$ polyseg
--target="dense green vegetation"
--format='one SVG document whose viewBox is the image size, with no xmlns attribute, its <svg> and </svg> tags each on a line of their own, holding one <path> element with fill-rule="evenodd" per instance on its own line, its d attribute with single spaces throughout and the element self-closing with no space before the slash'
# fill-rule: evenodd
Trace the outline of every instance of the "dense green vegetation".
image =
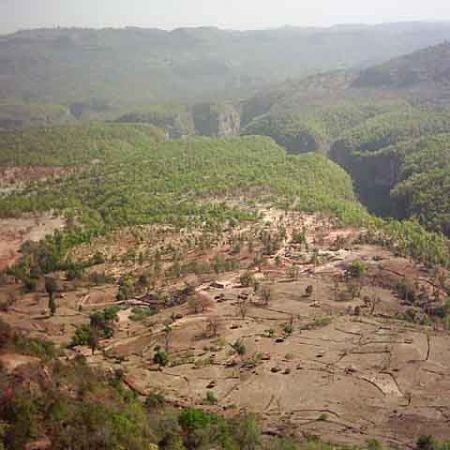
<svg viewBox="0 0 450 450">
<path fill-rule="evenodd" d="M 358 191 L 363 202 L 373 211 L 379 214 L 393 216 L 401 219 L 415 217 L 427 228 L 449 234 L 448 222 L 449 168 L 450 153 L 449 148 L 449 135 L 445 132 L 450 130 L 450 115 L 412 108 L 408 111 L 384 114 L 375 117 L 348 132 L 346 136 L 335 142 L 330 152 L 331 157 L 349 171 L 355 180 Z"/>
<path fill-rule="evenodd" d="M 417 218 L 421 224 L 432 230 L 450 234 L 449 221 L 449 165 L 450 155 L 449 144 L 450 114 L 415 108 L 403 103 L 381 102 L 362 104 L 354 103 L 307 109 L 302 112 L 280 115 L 268 113 L 252 121 L 244 130 L 244 134 L 261 134 L 270 136 L 292 153 L 328 151 L 331 158 L 345 168 L 353 176 L 360 199 L 371 211 L 381 215 L 399 218 Z"/>
<path fill-rule="evenodd" d="M 371 118 L 387 112 L 405 108 L 402 102 L 383 101 L 377 102 L 359 102 L 341 101 L 324 106 L 307 106 L 302 103 L 301 98 L 298 99 L 300 103 L 293 102 L 292 96 L 287 95 L 292 87 L 288 86 L 286 91 L 279 95 L 272 106 L 270 112 L 255 118 L 243 129 L 243 134 L 267 135 L 272 137 L 276 142 L 283 146 L 291 153 L 304 153 L 314 151 L 327 151 L 331 143 L 342 135 L 346 130 L 350 130 Z"/>
<path fill-rule="evenodd" d="M 287 114 L 276 116 L 267 114 L 255 119 L 247 125 L 243 131 L 243 134 L 252 135 L 266 135 L 272 137 L 278 144 L 283 146 L 291 153 L 303 153 L 315 151 L 320 149 L 325 138 L 324 131 L 321 124 L 294 114 Z"/>
<path fill-rule="evenodd" d="M 351 129 L 335 143 L 336 150 L 341 149 L 349 149 L 360 152 L 373 152 L 405 140 L 410 140 L 419 138 L 423 136 L 444 132 L 450 129 L 450 115 L 446 113 L 435 112 L 428 110 L 424 110 L 411 107 L 410 108 L 377 115 L 362 123 L 361 125 Z"/>
<path fill-rule="evenodd" d="M 276 198 L 281 193 L 285 202 L 297 200 L 301 208 L 311 210 L 358 209 L 353 197 L 351 181 L 344 172 L 325 158 L 317 155 L 289 156 L 271 140 L 261 137 L 232 138 L 221 140 L 202 138 L 179 141 L 162 142 L 153 128 L 119 125 L 94 125 L 84 128 L 56 128 L 41 131 L 40 137 L 36 131 L 26 131 L 21 135 L 14 133 L 4 135 L 5 151 L 2 164 L 18 163 L 25 164 L 85 164 L 78 175 L 32 184 L 24 190 L 1 199 L 2 215 L 54 209 L 72 213 L 87 227 L 108 227 L 166 221 L 182 222 L 196 216 L 201 220 L 203 214 L 223 216 L 228 208 L 221 204 L 209 205 L 207 201 L 197 201 L 202 197 L 217 195 L 225 197 L 229 193 L 257 188 Z M 75 143 L 61 148 L 60 139 Z M 47 141 L 46 152 L 41 150 Z"/>
<path fill-rule="evenodd" d="M 225 196 L 237 190 L 244 192 L 251 188 L 262 188 L 268 194 L 277 193 L 292 201 L 297 198 L 301 207 L 307 210 L 332 210 L 340 208 L 357 208 L 353 195 L 351 181 L 343 171 L 325 158 L 317 155 L 289 156 L 269 139 L 261 137 L 249 137 L 218 140 L 202 138 L 134 147 L 132 152 L 123 151 L 122 145 L 113 149 L 120 154 L 115 160 L 113 153 L 107 152 L 105 159 L 91 165 L 75 176 L 34 184 L 27 189 L 2 199 L 1 206 L 4 215 L 30 211 L 55 209 L 76 211 L 85 225 L 93 221 L 110 227 L 169 220 L 176 212 L 177 220 L 183 222 L 183 216 L 192 216 L 208 210 L 219 212 L 225 208 L 221 205 L 209 206 L 204 202 L 195 202 L 199 197 L 213 195 Z M 58 156 L 59 161 L 69 160 L 74 155 Z M 83 159 L 88 159 L 93 155 L 89 150 Z M 96 149 L 97 157 L 101 153 Z"/>
<path fill-rule="evenodd" d="M 424 138 L 413 144 L 405 145 L 405 157 L 401 169 L 399 183 L 395 185 L 391 193 L 395 209 L 400 217 L 416 216 L 420 222 L 432 229 L 439 230 L 450 236 L 450 134 L 440 134 L 428 138 Z"/>
<path fill-rule="evenodd" d="M 94 124 L 83 126 L 67 126 L 47 128 L 36 128 L 19 131 L 0 132 L 0 166 L 78 166 L 99 162 L 115 161 L 133 152 L 136 147 L 148 146 L 164 139 L 163 131 L 149 125 Z"/>
</svg>

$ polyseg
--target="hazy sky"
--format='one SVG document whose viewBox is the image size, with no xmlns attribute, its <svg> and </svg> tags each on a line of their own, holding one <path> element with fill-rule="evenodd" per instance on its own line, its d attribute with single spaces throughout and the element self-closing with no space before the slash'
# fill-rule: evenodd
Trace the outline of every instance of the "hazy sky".
<svg viewBox="0 0 450 450">
<path fill-rule="evenodd" d="M 24 28 L 65 26 L 103 27 L 107 26 L 118 27 L 129 26 L 156 27 L 169 29 L 182 26 L 214 25 L 225 28 L 248 29 L 273 27 L 285 25 L 324 26 L 341 23 L 374 23 L 407 20 L 450 20 L 450 0 L 0 0 L 0 31 L 4 33 Z"/>
</svg>

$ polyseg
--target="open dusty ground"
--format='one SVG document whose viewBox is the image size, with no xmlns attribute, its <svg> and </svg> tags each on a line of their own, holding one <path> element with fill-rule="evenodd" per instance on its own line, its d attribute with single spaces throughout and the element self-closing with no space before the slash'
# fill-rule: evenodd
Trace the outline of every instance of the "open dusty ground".
<svg viewBox="0 0 450 450">
<path fill-rule="evenodd" d="M 382 248 L 358 243 L 359 230 L 333 228 L 325 219 L 297 214 L 285 215 L 277 210 L 265 210 L 263 229 L 276 232 L 283 225 L 286 235 L 279 249 L 262 263 L 251 268 L 251 272 L 270 293 L 268 304 L 264 305 L 260 294 L 240 284 L 240 278 L 252 260 L 251 252 L 244 245 L 238 254 L 242 269 L 220 274 L 184 275 L 177 279 L 161 282 L 165 290 L 181 289 L 187 281 L 195 287 L 197 297 L 208 298 L 208 307 L 200 313 L 193 313 L 191 305 L 185 304 L 163 309 L 157 314 L 140 321 L 130 320 L 131 307 L 135 300 L 122 304 L 114 338 L 101 342 L 102 350 L 93 355 L 86 349 L 76 349 L 85 354 L 90 363 L 110 369 L 123 368 L 128 386 L 143 395 L 159 391 L 176 404 L 189 405 L 205 405 L 206 392 L 212 391 L 219 402 L 209 408 L 230 414 L 242 409 L 258 412 L 268 433 L 289 432 L 300 436 L 317 435 L 334 442 L 357 443 L 375 437 L 396 448 L 406 448 L 422 434 L 432 434 L 438 438 L 449 438 L 450 404 L 450 334 L 441 326 L 418 325 L 405 320 L 405 312 L 412 308 L 395 295 L 394 287 L 405 275 L 425 290 L 430 289 L 432 279 L 425 269 Z M 113 284 L 94 287 L 83 283 L 74 284 L 66 283 L 56 316 L 51 318 L 47 314 L 47 300 L 44 294 L 22 296 L 8 312 L 0 313 L 9 322 L 36 335 L 49 338 L 63 345 L 68 343 L 76 326 L 88 322 L 89 312 L 115 302 L 117 286 Z M 173 244 L 181 249 L 185 234 L 166 229 L 157 234 L 155 229 L 148 240 L 142 239 L 142 233 L 122 234 L 114 251 L 123 255 L 129 247 L 145 252 L 150 245 L 163 248 Z M 237 233 L 253 235 L 256 225 L 249 224 L 247 228 L 224 231 L 207 250 L 201 250 L 194 245 L 183 248 L 183 260 L 206 260 L 218 254 L 230 255 L 230 238 Z M 365 261 L 369 271 L 361 283 L 362 291 L 352 300 L 339 294 L 346 291 L 345 271 L 354 259 Z M 118 258 L 108 260 L 100 269 L 110 273 L 138 270 L 137 262 Z M 161 368 L 153 364 L 154 347 L 167 345 L 171 364 Z M 292 242 L 294 231 L 304 227 L 310 247 L 306 249 Z M 81 256 L 100 248 L 114 252 L 105 239 L 75 253 Z M 239 357 L 230 346 L 241 339 L 245 346 L 246 353 Z M 163 328 L 169 322 L 172 328 L 168 343 L 164 338 Z M 314 287 L 311 296 L 304 293 L 308 286 Z M 66 357 L 73 357 L 73 350 L 67 350 Z M 13 287 L 0 289 L 0 295 Z M 292 327 L 292 333 L 286 333 L 286 326 Z M 170 263 L 163 259 L 163 268 Z"/>
</svg>

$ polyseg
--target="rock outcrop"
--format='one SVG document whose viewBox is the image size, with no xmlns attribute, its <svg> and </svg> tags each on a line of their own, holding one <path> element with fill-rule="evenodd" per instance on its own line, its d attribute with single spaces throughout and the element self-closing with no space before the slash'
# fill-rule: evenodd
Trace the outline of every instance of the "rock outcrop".
<svg viewBox="0 0 450 450">
<path fill-rule="evenodd" d="M 201 135 L 215 137 L 222 137 L 238 135 L 240 131 L 240 113 L 232 103 L 203 103 L 202 104 L 198 104 L 193 107 L 193 117 L 196 130 Z"/>
</svg>

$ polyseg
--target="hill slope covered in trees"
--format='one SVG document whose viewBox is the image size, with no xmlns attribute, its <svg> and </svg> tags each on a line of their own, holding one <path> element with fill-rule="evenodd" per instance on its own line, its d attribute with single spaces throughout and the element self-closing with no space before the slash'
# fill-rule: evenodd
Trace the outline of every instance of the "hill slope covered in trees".
<svg viewBox="0 0 450 450">
<path fill-rule="evenodd" d="M 271 136 L 291 153 L 322 152 L 344 167 L 355 181 L 360 200 L 374 213 L 400 218 L 415 217 L 425 226 L 448 234 L 448 206 L 446 200 L 450 194 L 448 186 L 448 167 L 450 119 L 447 89 L 450 84 L 450 73 L 447 67 L 450 44 L 445 43 L 425 49 L 360 72 L 337 72 L 314 76 L 296 82 L 287 82 L 247 100 L 243 106 L 243 116 L 247 123 L 243 130 L 243 134 L 262 134 Z M 441 163 L 440 167 L 430 165 L 431 154 Z M 409 168 L 414 163 L 414 174 Z"/>
</svg>

